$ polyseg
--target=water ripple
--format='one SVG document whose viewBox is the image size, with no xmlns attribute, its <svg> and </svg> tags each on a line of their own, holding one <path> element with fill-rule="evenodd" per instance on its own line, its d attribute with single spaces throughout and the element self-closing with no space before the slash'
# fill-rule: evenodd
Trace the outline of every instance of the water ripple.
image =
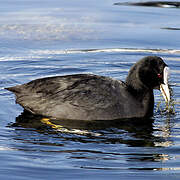
<svg viewBox="0 0 180 180">
<path fill-rule="evenodd" d="M 66 54 L 83 53 L 100 53 L 104 52 L 108 53 L 117 52 L 131 52 L 137 53 L 135 52 L 146 53 L 154 53 L 171 54 L 180 54 L 180 50 L 178 49 L 148 49 L 132 48 L 109 48 L 105 49 L 87 49 L 71 50 L 32 50 L 31 53 L 34 54 L 47 54 L 51 55 L 58 54 Z"/>
</svg>

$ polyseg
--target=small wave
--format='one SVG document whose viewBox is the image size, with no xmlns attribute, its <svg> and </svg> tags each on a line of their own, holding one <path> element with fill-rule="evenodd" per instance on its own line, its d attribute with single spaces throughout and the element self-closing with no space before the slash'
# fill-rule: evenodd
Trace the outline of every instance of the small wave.
<svg viewBox="0 0 180 180">
<path fill-rule="evenodd" d="M 25 61 L 29 61 L 27 60 L 32 61 L 33 61 L 33 58 L 35 62 L 35 59 L 42 58 L 41 56 L 34 56 L 30 55 L 22 56 L 15 56 L 11 55 L 13 56 L 4 56 L 0 57 L 0 61 L 21 61 L 21 62 L 25 60 Z"/>
<path fill-rule="evenodd" d="M 164 27 L 160 29 L 171 30 L 177 30 L 175 31 L 180 30 L 180 28 L 172 27 Z"/>
<path fill-rule="evenodd" d="M 8 147 L 0 146 L 0 151 L 4 151 L 15 150 Z"/>
<path fill-rule="evenodd" d="M 114 3 L 114 5 L 122 5 L 137 6 L 141 6 L 154 7 L 169 8 L 180 8 L 180 2 L 174 1 L 149 1 L 145 2 L 124 2 Z"/>
<path fill-rule="evenodd" d="M 174 49 L 148 49 L 132 48 L 108 48 L 106 49 L 88 49 L 66 50 L 32 50 L 31 53 L 36 54 L 46 55 L 46 54 L 50 55 L 59 54 L 68 54 L 85 53 L 100 53 L 105 52 L 109 53 L 114 52 L 132 52 L 137 53 L 135 52 L 148 53 L 158 53 L 175 54 L 180 54 L 180 50 Z"/>
</svg>

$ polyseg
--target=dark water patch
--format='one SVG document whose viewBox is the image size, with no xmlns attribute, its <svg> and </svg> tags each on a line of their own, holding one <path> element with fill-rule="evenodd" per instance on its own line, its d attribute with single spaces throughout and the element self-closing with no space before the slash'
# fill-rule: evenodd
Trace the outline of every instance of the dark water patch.
<svg viewBox="0 0 180 180">
<path fill-rule="evenodd" d="M 164 27 L 160 29 L 171 30 L 180 30 L 180 28 L 170 27 Z"/>
<path fill-rule="evenodd" d="M 148 1 L 146 2 L 126 2 L 120 3 L 122 2 L 116 3 L 113 4 L 116 5 L 122 5 L 135 6 L 139 6 L 154 7 L 169 8 L 180 8 L 180 2 L 176 1 L 177 2 L 169 1 Z"/>
</svg>

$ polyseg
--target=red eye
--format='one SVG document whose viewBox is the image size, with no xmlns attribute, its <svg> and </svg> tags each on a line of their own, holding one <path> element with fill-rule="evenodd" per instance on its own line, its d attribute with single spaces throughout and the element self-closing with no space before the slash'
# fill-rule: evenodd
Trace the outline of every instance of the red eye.
<svg viewBox="0 0 180 180">
<path fill-rule="evenodd" d="M 159 73 L 157 74 L 158 78 L 162 78 L 162 75 Z"/>
</svg>

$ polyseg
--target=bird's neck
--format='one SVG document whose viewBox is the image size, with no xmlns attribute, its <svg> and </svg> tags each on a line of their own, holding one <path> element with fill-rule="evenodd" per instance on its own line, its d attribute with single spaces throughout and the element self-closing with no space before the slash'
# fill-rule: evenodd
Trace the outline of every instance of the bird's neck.
<svg viewBox="0 0 180 180">
<path fill-rule="evenodd" d="M 145 117 L 149 117 L 153 116 L 154 104 L 154 98 L 153 89 L 142 88 L 140 89 L 135 89 L 129 86 L 128 89 L 137 101 L 139 101 L 143 108 L 144 114 Z"/>
<path fill-rule="evenodd" d="M 153 116 L 154 104 L 154 99 L 153 90 L 148 90 L 150 91 L 145 92 L 143 98 L 142 97 L 141 102 L 143 106 L 145 114 L 146 117 L 150 117 Z"/>
</svg>

